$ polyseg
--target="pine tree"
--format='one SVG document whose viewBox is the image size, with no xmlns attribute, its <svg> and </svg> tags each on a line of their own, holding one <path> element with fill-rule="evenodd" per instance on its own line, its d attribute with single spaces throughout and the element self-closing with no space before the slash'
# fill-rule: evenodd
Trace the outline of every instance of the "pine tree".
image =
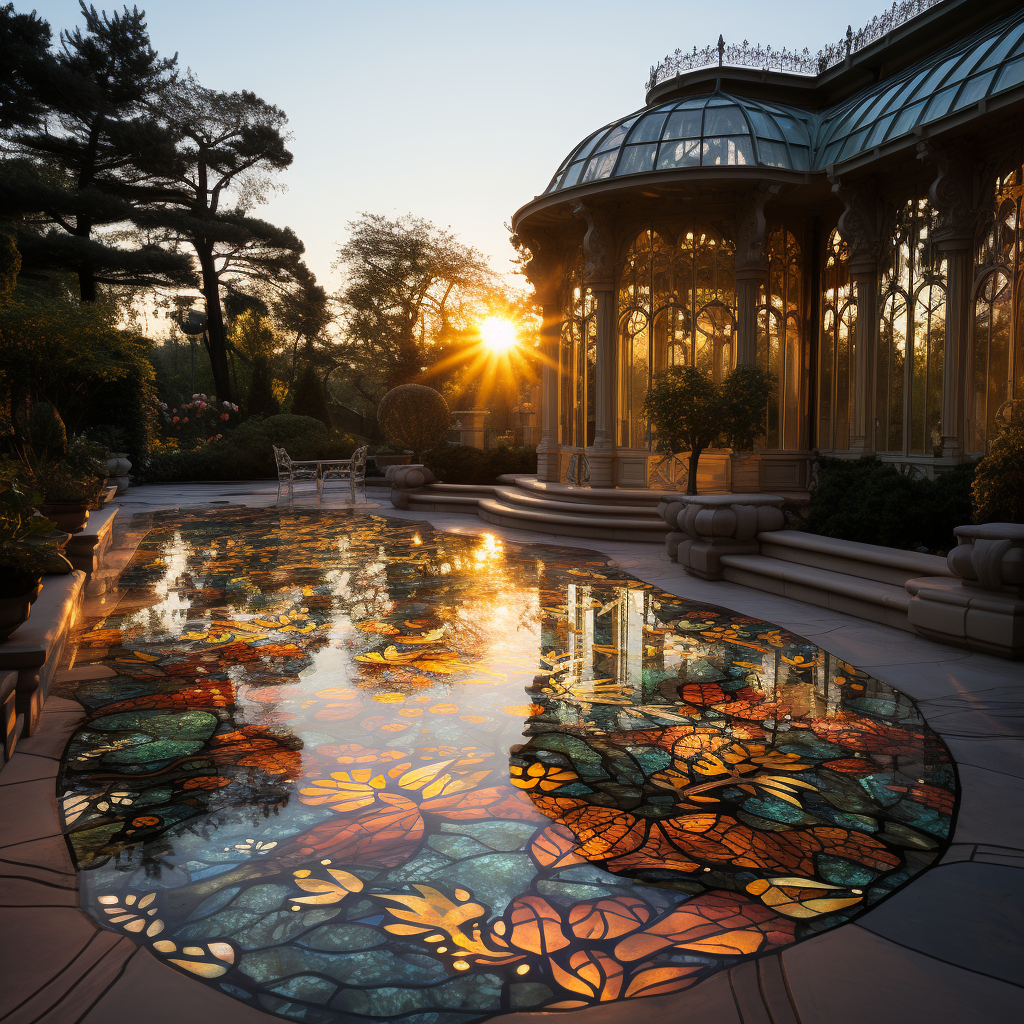
<svg viewBox="0 0 1024 1024">
<path fill-rule="evenodd" d="M 109 16 L 79 1 L 86 28 L 61 33 L 59 50 L 26 63 L 26 84 L 41 112 L 31 125 L 13 133 L 14 149 L 23 159 L 11 161 L 3 186 L 5 205 L 26 212 L 17 241 L 26 269 L 70 271 L 77 275 L 81 300 L 95 301 L 99 284 L 144 284 L 187 283 L 191 277 L 190 260 L 138 232 L 126 241 L 124 230 L 116 243 L 108 237 L 110 229 L 144 221 L 139 209 L 139 186 L 145 182 L 150 168 L 174 155 L 171 140 L 150 111 L 174 78 L 177 57 L 162 59 L 151 46 L 144 14 L 137 9 Z"/>
</svg>

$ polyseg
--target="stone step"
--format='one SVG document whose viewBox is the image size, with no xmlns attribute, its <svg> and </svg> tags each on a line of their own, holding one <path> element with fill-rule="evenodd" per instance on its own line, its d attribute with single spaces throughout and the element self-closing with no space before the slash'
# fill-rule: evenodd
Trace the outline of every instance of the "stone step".
<svg viewBox="0 0 1024 1024">
<path fill-rule="evenodd" d="M 667 523 L 659 519 L 616 516 L 594 515 L 583 509 L 570 514 L 542 509 L 526 508 L 516 504 L 508 504 L 497 498 L 479 500 L 479 517 L 493 524 L 528 530 L 545 534 L 586 537 L 601 539 L 661 543 L 668 531 Z"/>
<path fill-rule="evenodd" d="M 785 530 L 759 534 L 760 552 L 763 556 L 901 587 L 909 580 L 922 577 L 954 576 L 944 557 L 815 535 L 795 530 Z"/>
<path fill-rule="evenodd" d="M 114 521 L 119 511 L 119 506 L 104 506 L 100 511 L 92 511 L 84 529 L 78 533 L 71 535 L 65 549 L 65 553 L 74 568 L 90 573 L 95 572 L 113 540 Z"/>
<path fill-rule="evenodd" d="M 593 488 L 538 480 L 535 476 L 516 475 L 511 477 L 505 476 L 498 479 L 500 483 L 514 482 L 516 486 L 526 491 L 559 501 L 586 504 L 623 505 L 656 509 L 666 492 L 648 489 L 608 488 Z"/>
<path fill-rule="evenodd" d="M 909 631 L 913 631 L 907 616 L 911 596 L 902 586 L 763 555 L 738 555 L 722 554 L 723 577 L 728 581 Z M 764 533 L 763 537 L 773 537 L 777 535 Z"/>
<path fill-rule="evenodd" d="M 513 505 L 536 511 L 547 511 L 557 514 L 576 516 L 583 514 L 594 517 L 605 517 L 616 518 L 625 517 L 663 522 L 658 513 L 657 506 L 644 505 L 587 503 L 557 500 L 553 497 L 546 497 L 533 491 L 516 487 L 496 487 L 494 491 L 494 499 L 506 505 Z"/>
</svg>

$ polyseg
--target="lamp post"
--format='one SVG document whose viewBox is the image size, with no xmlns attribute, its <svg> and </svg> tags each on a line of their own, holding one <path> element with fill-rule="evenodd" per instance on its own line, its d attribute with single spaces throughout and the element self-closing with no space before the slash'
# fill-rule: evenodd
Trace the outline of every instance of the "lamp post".
<svg viewBox="0 0 1024 1024">
<path fill-rule="evenodd" d="M 190 346 L 190 362 L 191 374 L 190 381 L 191 393 L 194 393 L 195 384 L 194 380 L 195 368 L 195 338 L 201 334 L 206 344 L 207 315 L 204 311 L 179 309 L 171 318 L 188 338 Z"/>
</svg>

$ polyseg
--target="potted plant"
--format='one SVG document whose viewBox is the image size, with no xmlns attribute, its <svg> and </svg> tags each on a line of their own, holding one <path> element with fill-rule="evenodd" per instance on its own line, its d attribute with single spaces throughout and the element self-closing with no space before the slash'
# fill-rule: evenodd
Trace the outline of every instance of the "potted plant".
<svg viewBox="0 0 1024 1024">
<path fill-rule="evenodd" d="M 406 465 L 410 464 L 413 453 L 409 451 L 400 452 L 386 445 L 378 448 L 373 457 L 377 467 L 382 471 L 387 467 L 398 465 Z"/>
<path fill-rule="evenodd" d="M 62 552 L 70 537 L 69 533 L 57 530 L 54 522 L 41 515 L 35 506 L 41 503 L 40 493 L 28 494 L 15 482 L 0 491 L 0 548 L 27 548 L 38 561 L 40 571 L 44 573 L 66 574 L 74 569 Z"/>
<path fill-rule="evenodd" d="M 40 556 L 32 548 L 11 544 L 2 544 L 0 548 L 0 642 L 4 641 L 29 617 L 31 606 L 41 589 L 42 566 Z"/>
<path fill-rule="evenodd" d="M 721 383 L 717 383 L 707 374 L 693 366 L 674 366 L 655 374 L 644 405 L 644 411 L 655 431 L 659 450 L 667 454 L 689 453 L 686 495 L 696 495 L 698 461 L 703 451 L 717 444 L 730 446 L 739 451 L 750 450 L 763 427 L 768 401 L 774 378 L 758 366 L 740 366 L 731 371 Z"/>
</svg>

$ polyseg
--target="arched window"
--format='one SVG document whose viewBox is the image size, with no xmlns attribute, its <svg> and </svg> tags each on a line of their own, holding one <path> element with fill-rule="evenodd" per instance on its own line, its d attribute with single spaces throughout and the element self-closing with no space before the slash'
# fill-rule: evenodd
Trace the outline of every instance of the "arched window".
<svg viewBox="0 0 1024 1024">
<path fill-rule="evenodd" d="M 1020 224 L 1024 175 L 1018 166 L 1007 175 L 998 177 L 989 209 L 981 225 L 975 261 L 975 280 L 973 324 L 969 361 L 968 448 L 973 453 L 986 453 L 996 432 L 996 415 L 1002 405 L 1024 389 L 1024 356 L 1020 324 L 1014 313 L 1020 306 L 1019 264 L 1021 247 Z"/>
<path fill-rule="evenodd" d="M 735 365 L 736 306 L 735 301 L 735 248 L 731 241 L 712 229 L 695 225 L 672 242 L 659 232 L 649 229 L 637 236 L 626 255 L 618 289 L 619 343 L 619 392 L 618 443 L 624 447 L 651 448 L 654 442 L 641 411 L 652 375 L 670 365 L 694 365 L 719 380 Z"/>
<path fill-rule="evenodd" d="M 596 354 L 596 310 L 594 297 L 590 288 L 583 283 L 583 256 L 581 250 L 568 266 L 563 278 L 561 295 L 562 321 L 559 365 L 560 399 L 560 443 L 568 446 L 583 447 L 593 443 L 595 428 Z"/>
<path fill-rule="evenodd" d="M 846 450 L 850 444 L 850 423 L 853 394 L 855 339 L 857 303 L 849 272 L 849 248 L 837 230 L 833 230 L 828 239 L 822 276 L 821 329 L 819 355 L 819 448 L 826 450 Z"/>
<path fill-rule="evenodd" d="M 875 408 L 876 448 L 880 451 L 904 454 L 930 454 L 941 446 L 943 372 L 946 302 L 946 259 L 932 244 L 935 213 L 926 199 L 914 199 L 900 205 L 882 272 Z"/>
<path fill-rule="evenodd" d="M 765 437 L 767 449 L 800 449 L 800 410 L 802 253 L 796 237 L 788 230 L 777 228 L 769 233 L 765 243 L 768 267 L 767 292 L 763 284 L 760 290 L 757 326 L 757 363 L 777 377 L 778 387 L 769 400 Z"/>
</svg>

